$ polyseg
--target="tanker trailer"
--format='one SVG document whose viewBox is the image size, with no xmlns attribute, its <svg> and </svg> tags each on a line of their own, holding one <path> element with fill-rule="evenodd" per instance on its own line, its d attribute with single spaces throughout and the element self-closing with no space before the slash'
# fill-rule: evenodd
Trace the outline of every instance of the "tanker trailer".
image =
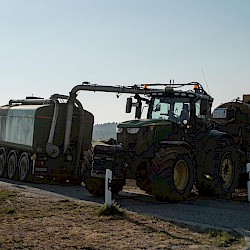
<svg viewBox="0 0 250 250">
<path fill-rule="evenodd" d="M 250 162 L 250 95 L 243 95 L 243 100 L 236 99 L 230 102 L 224 103 L 217 107 L 213 112 L 212 116 L 212 120 L 215 124 L 216 128 L 221 131 L 229 133 L 233 136 L 234 140 L 238 147 L 238 151 L 240 166 L 239 176 L 235 176 L 232 178 L 239 178 L 239 187 L 246 187 L 247 182 L 248 178 L 246 170 L 246 164 Z"/>
<path fill-rule="evenodd" d="M 64 140 L 65 134 L 67 106 L 68 96 L 55 94 L 48 99 L 30 97 L 22 100 L 10 100 L 8 105 L 0 106 L 0 177 L 6 177 L 10 179 L 17 179 L 23 181 L 29 181 L 35 178 L 50 178 L 60 180 L 81 181 L 81 167 L 84 157 L 84 152 L 91 148 L 92 135 L 94 118 L 91 113 L 83 109 L 81 104 L 76 98 L 74 102 L 72 118 L 72 127 L 69 139 L 67 150 L 64 150 Z"/>
</svg>

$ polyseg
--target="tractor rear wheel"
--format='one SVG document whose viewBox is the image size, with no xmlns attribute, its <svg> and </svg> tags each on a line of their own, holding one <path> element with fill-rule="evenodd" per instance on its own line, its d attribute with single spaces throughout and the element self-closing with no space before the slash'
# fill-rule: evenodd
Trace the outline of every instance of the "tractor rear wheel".
<svg viewBox="0 0 250 250">
<path fill-rule="evenodd" d="M 190 193 L 193 187 L 195 173 L 195 170 L 192 158 L 190 152 L 185 148 L 178 147 L 172 148 L 160 148 L 159 152 L 155 156 L 152 162 L 152 166 L 150 169 L 150 178 L 152 190 L 152 193 L 159 201 L 179 202 L 186 199 Z"/>
<path fill-rule="evenodd" d="M 207 196 L 218 196 L 222 198 L 230 199 L 235 190 L 239 183 L 239 162 L 236 148 L 232 145 L 228 145 L 226 142 L 222 142 L 213 152 L 213 150 L 208 153 L 203 170 L 198 174 L 196 186 L 200 195 Z"/>
</svg>

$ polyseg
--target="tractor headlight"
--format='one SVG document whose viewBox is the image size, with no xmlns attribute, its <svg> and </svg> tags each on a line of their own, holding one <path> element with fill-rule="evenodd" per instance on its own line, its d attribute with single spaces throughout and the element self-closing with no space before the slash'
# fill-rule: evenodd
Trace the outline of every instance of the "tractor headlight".
<svg viewBox="0 0 250 250">
<path fill-rule="evenodd" d="M 137 134 L 139 132 L 140 128 L 127 128 L 127 133 L 130 134 Z"/>
<path fill-rule="evenodd" d="M 123 132 L 123 128 L 119 127 L 116 127 L 116 132 L 117 134 L 121 134 Z"/>
</svg>

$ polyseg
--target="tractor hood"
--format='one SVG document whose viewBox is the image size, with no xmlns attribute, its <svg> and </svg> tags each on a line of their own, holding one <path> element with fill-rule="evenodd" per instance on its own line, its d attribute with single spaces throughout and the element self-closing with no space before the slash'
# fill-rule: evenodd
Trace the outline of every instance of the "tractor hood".
<svg viewBox="0 0 250 250">
<path fill-rule="evenodd" d="M 135 151 L 137 155 L 147 155 L 147 157 L 153 157 L 154 148 L 159 142 L 167 140 L 167 141 L 174 140 L 180 140 L 183 136 L 183 131 L 179 128 L 178 124 L 172 121 L 161 119 L 142 119 L 140 120 L 136 120 L 126 121 L 118 124 L 117 129 L 117 141 L 122 144 L 125 150 Z"/>
<path fill-rule="evenodd" d="M 174 123 L 168 120 L 154 119 L 141 119 L 139 120 L 133 120 L 127 121 L 120 123 L 119 123 L 117 127 L 122 128 L 139 128 L 144 126 L 159 125 L 168 125 Z"/>
</svg>

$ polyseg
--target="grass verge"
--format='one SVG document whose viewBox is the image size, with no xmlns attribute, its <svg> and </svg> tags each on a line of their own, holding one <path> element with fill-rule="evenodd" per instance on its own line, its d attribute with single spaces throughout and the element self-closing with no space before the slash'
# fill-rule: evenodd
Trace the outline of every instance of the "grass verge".
<svg viewBox="0 0 250 250">
<path fill-rule="evenodd" d="M 244 244 L 243 239 L 236 235 L 217 231 L 200 231 L 198 228 L 172 223 L 149 216 L 144 216 L 124 210 L 116 204 L 109 208 L 104 205 L 100 207 L 80 202 L 52 197 L 47 197 L 24 192 L 14 192 L 4 189 L 0 189 L 0 249 L 110 249 L 222 249 L 239 250 Z"/>
</svg>

